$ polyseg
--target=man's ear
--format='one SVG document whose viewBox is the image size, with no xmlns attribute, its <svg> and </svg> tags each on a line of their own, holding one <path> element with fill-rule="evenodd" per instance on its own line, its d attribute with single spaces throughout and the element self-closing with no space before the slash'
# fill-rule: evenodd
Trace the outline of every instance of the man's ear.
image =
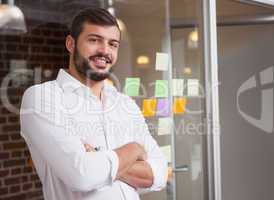
<svg viewBox="0 0 274 200">
<path fill-rule="evenodd" d="M 75 46 L 75 42 L 74 38 L 70 35 L 69 34 L 66 38 L 66 47 L 68 51 L 72 54 L 74 51 Z"/>
</svg>

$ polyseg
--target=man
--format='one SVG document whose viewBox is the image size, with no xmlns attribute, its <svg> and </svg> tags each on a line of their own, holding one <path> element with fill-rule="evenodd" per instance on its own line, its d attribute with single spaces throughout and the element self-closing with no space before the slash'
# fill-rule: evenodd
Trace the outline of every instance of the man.
<svg viewBox="0 0 274 200">
<path fill-rule="evenodd" d="M 140 111 L 136 104 L 127 96 L 120 93 L 112 86 L 105 84 L 104 80 L 111 75 L 111 67 L 116 63 L 121 35 L 118 24 L 113 16 L 103 9 L 85 9 L 77 15 L 72 22 L 70 35 L 66 37 L 66 47 L 70 55 L 68 72 L 60 70 L 56 80 L 33 86 L 26 90 L 23 97 L 20 113 L 21 127 L 21 133 L 29 147 L 35 167 L 43 186 L 44 200 L 99 200 L 103 199 L 126 200 L 139 199 L 138 190 L 143 189 L 150 191 L 156 191 L 165 187 L 167 178 L 167 164 L 157 144 L 150 134 Z"/>
</svg>

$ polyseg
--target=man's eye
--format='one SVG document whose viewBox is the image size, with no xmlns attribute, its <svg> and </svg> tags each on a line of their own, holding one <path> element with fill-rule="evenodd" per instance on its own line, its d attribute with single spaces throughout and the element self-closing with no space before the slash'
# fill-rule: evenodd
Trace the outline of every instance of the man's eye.
<svg viewBox="0 0 274 200">
<path fill-rule="evenodd" d="M 116 43 L 110 43 L 110 46 L 114 48 L 118 48 L 120 46 Z"/>
<path fill-rule="evenodd" d="M 89 38 L 88 41 L 91 42 L 97 42 L 99 40 L 95 38 Z"/>
</svg>

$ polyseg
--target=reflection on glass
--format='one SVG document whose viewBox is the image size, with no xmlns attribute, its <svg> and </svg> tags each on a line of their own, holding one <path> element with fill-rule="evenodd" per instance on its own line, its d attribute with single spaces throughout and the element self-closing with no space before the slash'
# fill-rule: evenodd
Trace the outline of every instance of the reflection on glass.
<svg viewBox="0 0 274 200">
<path fill-rule="evenodd" d="M 13 5 L 13 1 L 11 0 L 9 0 L 9 4 L 8 5 L 4 4 L 0 4 L 0 33 L 3 34 L 19 34 L 24 33 L 27 31 L 25 22 L 24 15 L 20 9 L 17 6 Z"/>
</svg>

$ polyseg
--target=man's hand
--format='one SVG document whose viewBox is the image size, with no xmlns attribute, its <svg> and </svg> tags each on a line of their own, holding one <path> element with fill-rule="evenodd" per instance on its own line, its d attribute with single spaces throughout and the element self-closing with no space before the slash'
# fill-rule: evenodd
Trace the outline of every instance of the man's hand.
<svg viewBox="0 0 274 200">
<path fill-rule="evenodd" d="M 147 160 L 147 154 L 144 148 L 144 147 L 137 143 L 136 143 L 140 152 L 140 153 L 137 159 L 139 161 L 143 161 Z"/>
<path fill-rule="evenodd" d="M 136 161 L 133 166 L 126 171 L 126 173 L 122 174 L 120 178 L 118 179 L 120 180 L 135 188 L 135 189 L 140 188 L 147 188 L 152 186 L 153 182 L 153 173 L 151 168 L 149 164 L 145 161 Z"/>
<path fill-rule="evenodd" d="M 116 149 L 114 149 L 119 159 L 119 166 L 117 175 L 116 179 L 120 179 L 118 178 L 124 174 L 137 160 L 146 160 L 146 153 L 143 147 L 139 144 L 135 142 L 131 142 L 131 143 L 126 144 Z"/>
<path fill-rule="evenodd" d="M 95 152 L 95 149 L 90 145 L 86 143 L 85 142 L 84 146 L 86 150 L 86 152 Z"/>
<path fill-rule="evenodd" d="M 115 150 L 119 158 L 124 159 L 128 159 L 134 158 L 134 152 L 135 152 L 137 156 L 135 160 L 132 163 L 132 159 L 129 163 L 131 163 L 127 165 L 122 169 L 119 171 L 118 169 L 118 174 L 117 179 L 118 179 L 126 183 L 135 188 L 146 188 L 150 187 L 153 183 L 153 174 L 152 170 L 150 166 L 146 161 L 147 157 L 147 154 L 144 148 L 144 147 L 137 143 L 130 143 L 128 144 L 123 146 Z"/>
<path fill-rule="evenodd" d="M 138 188 L 145 188 L 150 187 L 153 183 L 153 176 L 152 171 L 149 165 L 145 160 L 147 159 L 147 155 L 144 148 L 140 144 L 133 142 L 132 142 L 114 150 L 117 154 L 119 158 L 119 167 L 116 179 L 120 179 L 119 180 L 124 182 L 137 189 Z M 84 145 L 86 152 L 95 152 L 95 149 L 90 145 L 86 143 Z"/>
</svg>

